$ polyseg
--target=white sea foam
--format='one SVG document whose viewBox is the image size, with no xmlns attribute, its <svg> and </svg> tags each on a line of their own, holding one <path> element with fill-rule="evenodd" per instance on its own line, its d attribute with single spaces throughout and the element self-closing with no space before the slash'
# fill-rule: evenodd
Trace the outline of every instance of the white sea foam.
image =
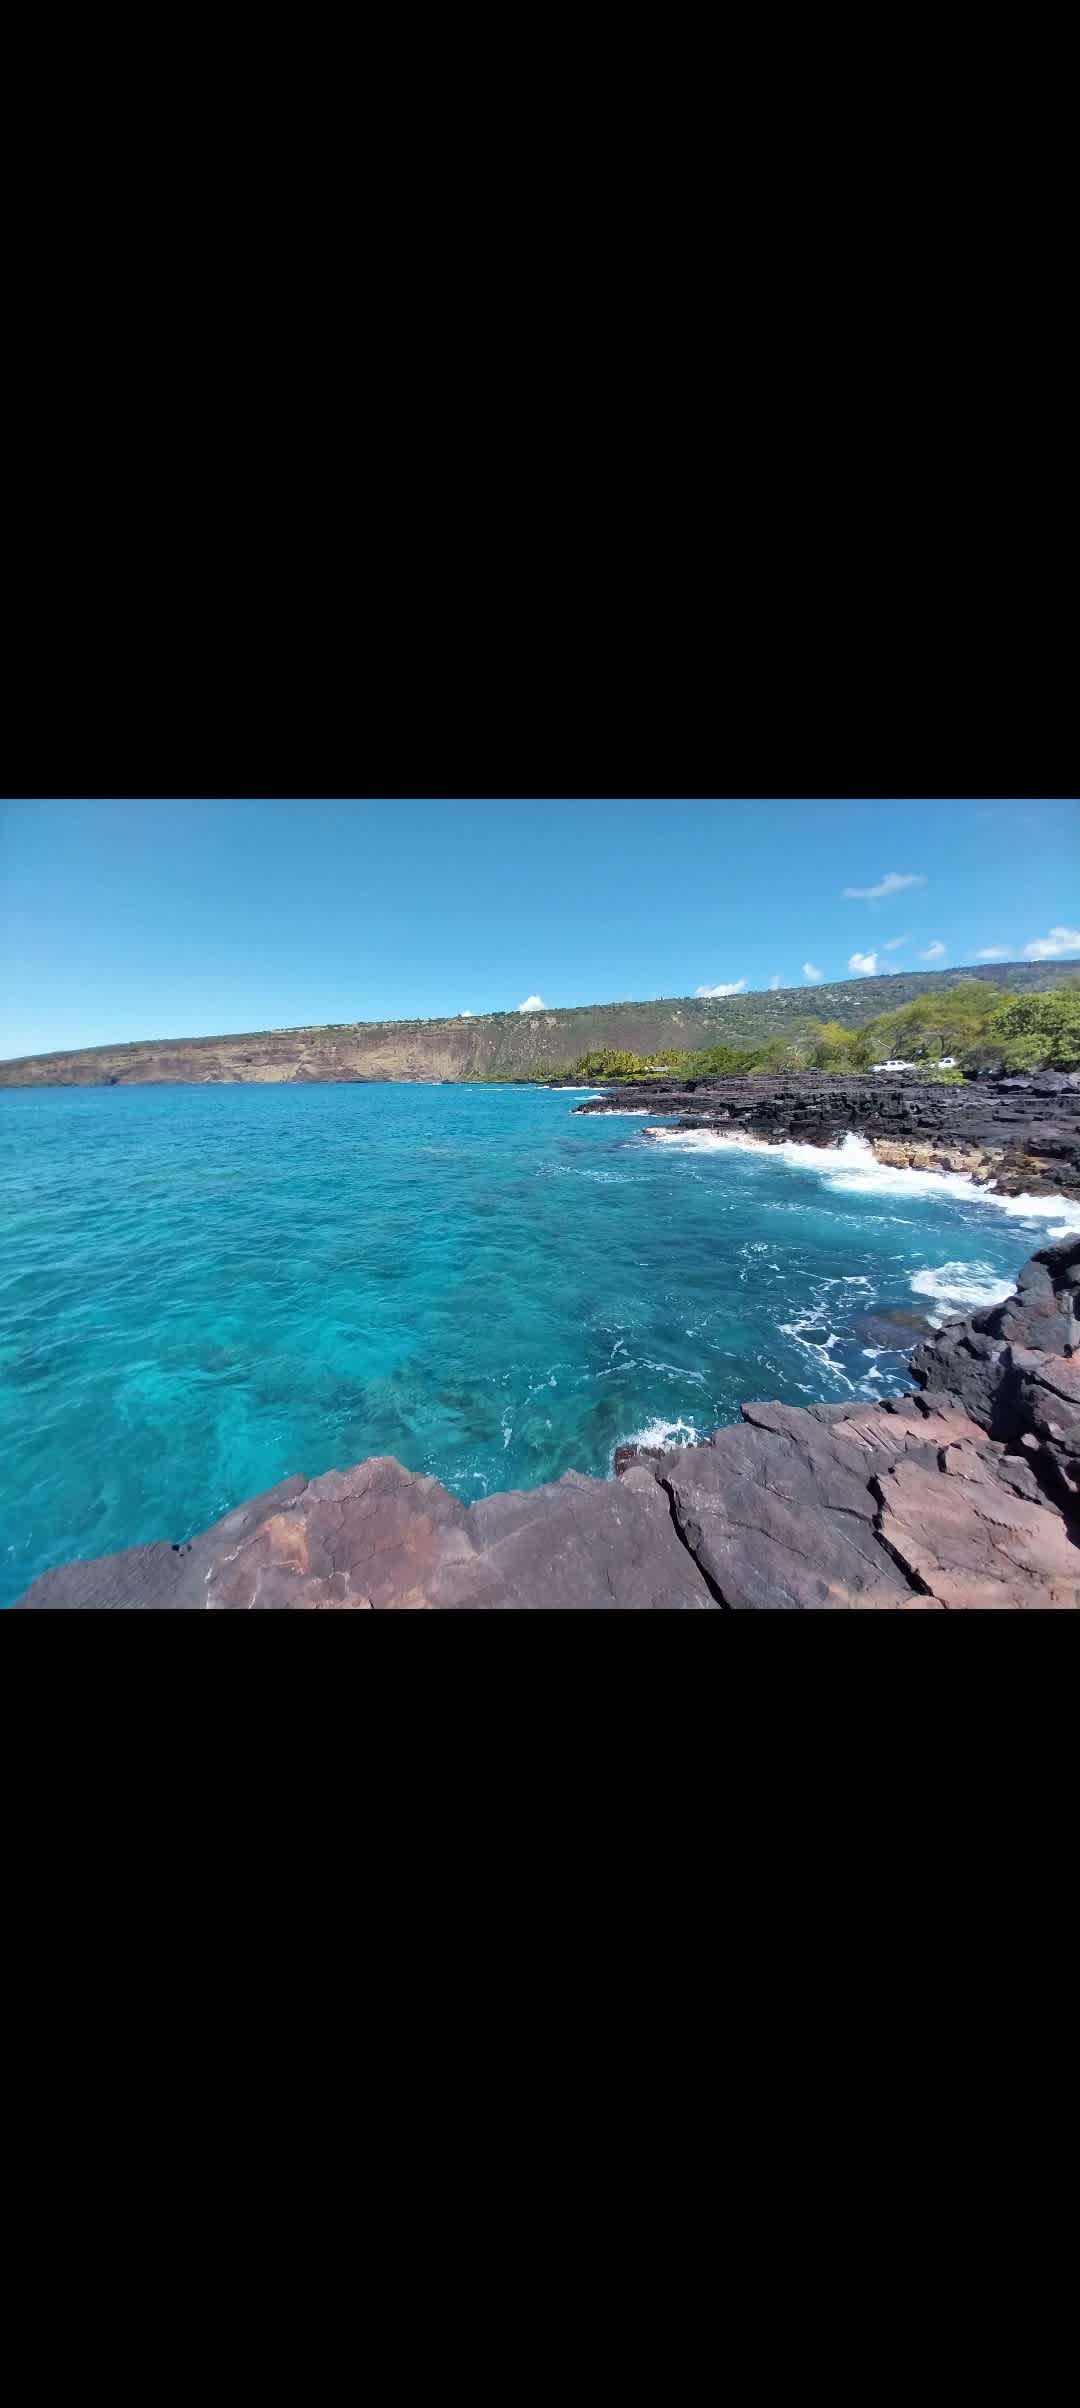
<svg viewBox="0 0 1080 2408">
<path fill-rule="evenodd" d="M 665 1449 L 677 1446 L 688 1446 L 703 1443 L 694 1424 L 680 1417 L 669 1421 L 656 1417 L 617 1443 L 627 1445 L 656 1449 Z M 612 1465 L 615 1458 L 612 1449 Z"/>
<path fill-rule="evenodd" d="M 1080 1204 L 1059 1194 L 1044 1196 L 999 1194 L 992 1186 L 981 1186 L 963 1174 L 894 1167 L 879 1163 L 867 1138 L 849 1131 L 836 1147 L 823 1148 L 790 1140 L 775 1144 L 743 1134 L 706 1130 L 685 1131 L 654 1129 L 644 1133 L 653 1142 L 691 1153 L 730 1151 L 779 1156 L 794 1167 L 815 1172 L 833 1191 L 876 1197 L 889 1194 L 905 1199 L 947 1197 L 962 1203 L 992 1205 L 1019 1221 L 1048 1223 L 1051 1239 L 1080 1231 Z"/>
<path fill-rule="evenodd" d="M 832 1350 L 839 1342 L 837 1333 L 830 1331 L 823 1341 L 809 1337 L 805 1333 L 823 1326 L 822 1312 L 811 1310 L 791 1321 L 777 1324 L 779 1331 L 797 1345 L 833 1377 L 854 1393 L 854 1384 L 833 1357 Z"/>
<path fill-rule="evenodd" d="M 1004 1300 L 1013 1293 L 1015 1281 L 997 1276 L 990 1265 L 981 1261 L 949 1261 L 937 1267 L 927 1267 L 911 1275 L 909 1283 L 914 1293 L 959 1312 L 992 1305 Z"/>
</svg>

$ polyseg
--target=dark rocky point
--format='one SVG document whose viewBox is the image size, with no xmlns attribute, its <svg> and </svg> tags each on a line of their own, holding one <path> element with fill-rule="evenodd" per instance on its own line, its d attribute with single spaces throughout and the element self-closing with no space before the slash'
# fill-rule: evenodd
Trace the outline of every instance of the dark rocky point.
<svg viewBox="0 0 1080 2408">
<path fill-rule="evenodd" d="M 755 1073 L 714 1079 L 652 1080 L 640 1087 L 624 1086 L 573 1107 L 583 1115 L 632 1110 L 675 1121 L 680 1130 L 704 1129 L 829 1147 L 850 1131 L 868 1138 L 882 1161 L 901 1166 L 963 1173 L 1007 1193 L 1080 1193 L 1080 1073 L 1043 1072 L 952 1086 L 905 1074 L 836 1075 Z"/>
</svg>

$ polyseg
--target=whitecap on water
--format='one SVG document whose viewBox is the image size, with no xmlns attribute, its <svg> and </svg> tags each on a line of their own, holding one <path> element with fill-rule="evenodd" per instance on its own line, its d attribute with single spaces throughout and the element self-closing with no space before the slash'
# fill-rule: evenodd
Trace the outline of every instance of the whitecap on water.
<svg viewBox="0 0 1080 2408">
<path fill-rule="evenodd" d="M 820 1311 L 811 1311 L 790 1321 L 777 1323 L 778 1330 L 808 1354 L 833 1377 L 854 1393 L 854 1384 L 833 1357 L 832 1349 L 839 1343 L 838 1333 L 830 1331 L 824 1339 L 816 1338 L 805 1333 L 822 1328 L 822 1316 Z"/>
<path fill-rule="evenodd" d="M 691 1421 L 679 1417 L 671 1420 L 655 1418 L 616 1443 L 620 1446 L 627 1445 L 660 1450 L 678 1446 L 688 1446 L 703 1443 L 695 1426 Z M 615 1447 L 611 1455 L 612 1468 L 614 1464 Z"/>
</svg>

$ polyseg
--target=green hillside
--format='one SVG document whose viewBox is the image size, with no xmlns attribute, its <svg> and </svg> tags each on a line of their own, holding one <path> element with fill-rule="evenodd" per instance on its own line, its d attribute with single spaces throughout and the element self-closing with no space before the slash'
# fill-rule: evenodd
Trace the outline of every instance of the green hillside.
<svg viewBox="0 0 1080 2408">
<path fill-rule="evenodd" d="M 915 973 L 906 972 L 712 1000 L 681 997 L 591 1005 L 523 1014 L 513 1011 L 443 1020 L 356 1023 L 208 1037 L 157 1039 L 0 1062 L 0 1085 L 263 1082 L 405 1079 L 529 1079 L 565 1069 L 584 1055 L 611 1046 L 645 1058 L 673 1050 L 690 1052 L 722 1045 L 743 1049 L 794 1038 L 808 1019 L 854 1031 L 904 1005 L 974 980 L 1018 994 L 1055 989 L 1078 978 L 1080 963 L 1019 962 Z"/>
<path fill-rule="evenodd" d="M 891 1059 L 922 1066 L 925 1076 L 950 1082 L 1015 1072 L 1080 1070 L 1080 973 L 1048 990 L 1011 990 L 976 978 L 915 998 L 853 1029 L 836 1020 L 794 1019 L 787 1031 L 750 1046 L 734 1046 L 728 1041 L 697 1049 L 657 1048 L 652 1060 L 618 1047 L 597 1048 L 578 1057 L 570 1068 L 575 1082 L 647 1081 L 664 1072 L 681 1078 L 723 1077 L 764 1071 L 783 1074 L 797 1071 L 860 1073 Z"/>
</svg>

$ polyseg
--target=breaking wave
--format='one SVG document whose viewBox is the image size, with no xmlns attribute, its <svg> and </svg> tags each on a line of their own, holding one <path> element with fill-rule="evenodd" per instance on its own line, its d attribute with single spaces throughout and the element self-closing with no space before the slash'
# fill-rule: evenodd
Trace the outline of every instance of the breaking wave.
<svg viewBox="0 0 1080 2408">
<path fill-rule="evenodd" d="M 990 1265 L 982 1261 L 949 1261 L 935 1267 L 927 1267 L 910 1275 L 909 1285 L 914 1293 L 957 1312 L 968 1311 L 1002 1302 L 1013 1293 L 1015 1281 L 997 1276 Z M 944 1317 L 930 1314 L 929 1318 L 939 1320 Z"/>
<path fill-rule="evenodd" d="M 693 1422 L 681 1417 L 669 1420 L 654 1418 L 618 1441 L 618 1445 L 629 1445 L 654 1449 L 665 1449 L 680 1445 L 687 1446 L 705 1443 Z M 611 1459 L 613 1468 L 615 1448 L 612 1448 Z"/>
<path fill-rule="evenodd" d="M 962 1174 L 894 1167 L 879 1162 L 867 1138 L 849 1131 L 837 1146 L 825 1148 L 790 1140 L 777 1143 L 743 1134 L 704 1130 L 679 1131 L 656 1128 L 643 1132 L 651 1141 L 691 1153 L 734 1151 L 781 1158 L 792 1166 L 814 1172 L 832 1191 L 875 1196 L 890 1194 L 908 1199 L 950 1196 L 958 1202 L 991 1205 L 1020 1221 L 1049 1223 L 1047 1235 L 1053 1238 L 1080 1232 L 1080 1204 L 1062 1196 L 1005 1195 Z"/>
</svg>

